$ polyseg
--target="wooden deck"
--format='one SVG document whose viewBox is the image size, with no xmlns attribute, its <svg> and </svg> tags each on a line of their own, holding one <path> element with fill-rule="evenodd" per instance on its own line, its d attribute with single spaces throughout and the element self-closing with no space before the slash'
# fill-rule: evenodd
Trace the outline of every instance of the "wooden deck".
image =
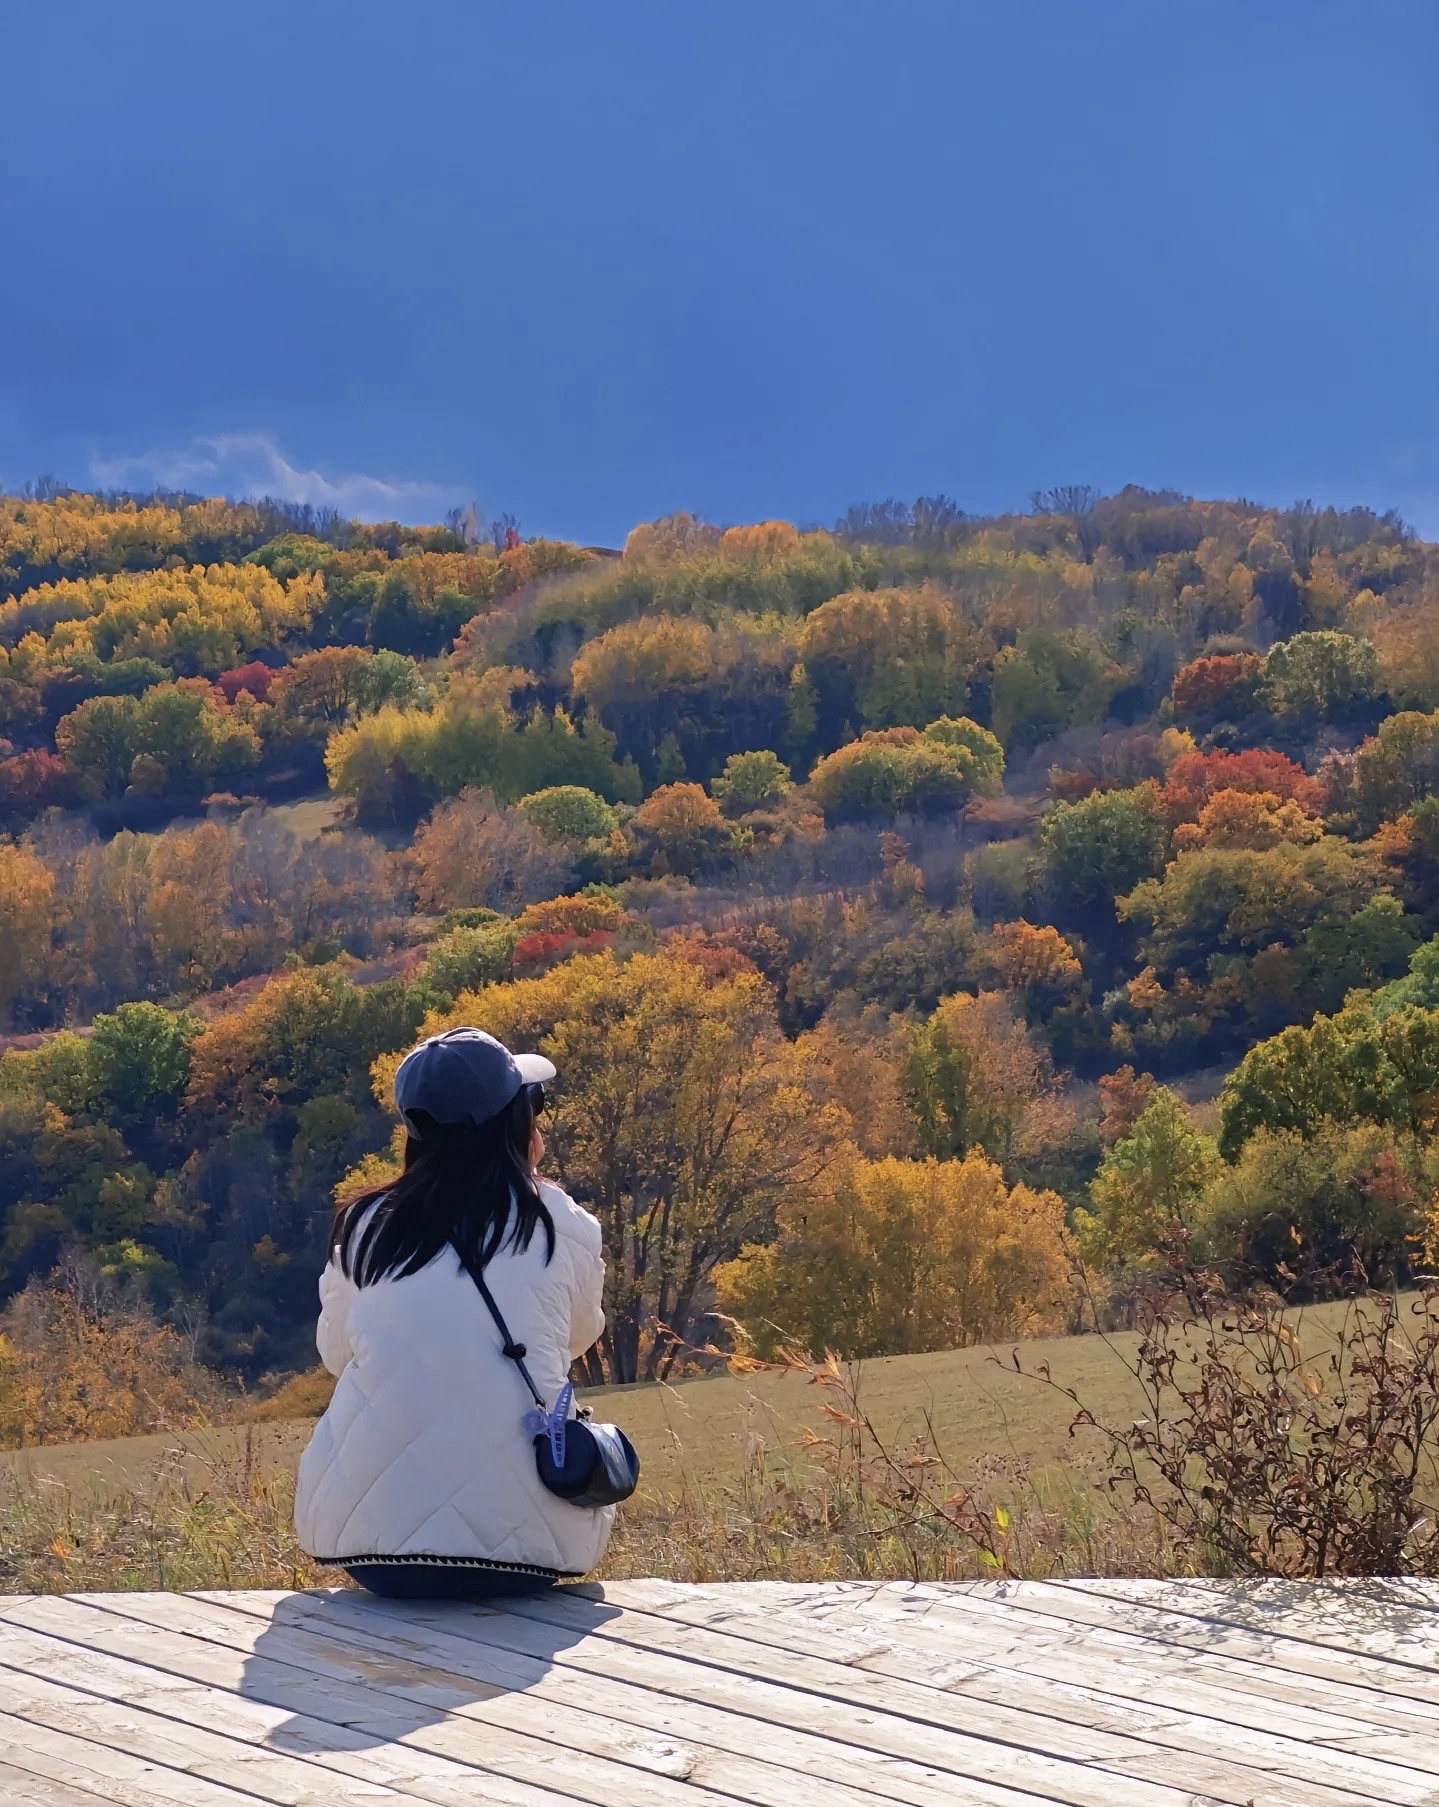
<svg viewBox="0 0 1439 1807">
<path fill-rule="evenodd" d="M 1439 1806 L 1439 1584 L 1020 1583 L 685 1586 L 640 1581 L 570 1590 L 505 1610 L 384 1603 L 352 1592 L 0 1596 L 0 1804 L 218 1807 L 370 1802 L 625 1807 L 875 1807 L 879 1802 L 986 1807 L 1189 1807 L 1200 1801 L 1251 1807 Z"/>
</svg>

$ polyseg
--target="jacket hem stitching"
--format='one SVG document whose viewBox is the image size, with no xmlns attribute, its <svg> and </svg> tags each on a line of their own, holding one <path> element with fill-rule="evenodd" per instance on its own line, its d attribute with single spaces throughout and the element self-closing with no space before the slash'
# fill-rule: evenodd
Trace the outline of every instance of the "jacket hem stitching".
<svg viewBox="0 0 1439 1807">
<path fill-rule="evenodd" d="M 363 1554 L 314 1559 L 329 1564 L 344 1567 L 381 1564 L 452 1569 L 491 1571 L 571 1579 L 581 1577 L 586 1571 L 567 1571 L 549 1566 L 475 1558 L 467 1558 L 420 1554 L 395 1555 L 381 1554 Z"/>
</svg>

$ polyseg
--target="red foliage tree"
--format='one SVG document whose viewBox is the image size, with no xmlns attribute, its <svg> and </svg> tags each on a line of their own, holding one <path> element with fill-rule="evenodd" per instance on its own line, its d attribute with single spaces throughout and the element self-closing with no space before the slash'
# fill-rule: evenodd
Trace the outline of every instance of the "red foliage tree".
<svg viewBox="0 0 1439 1807">
<path fill-rule="evenodd" d="M 0 812 L 32 817 L 51 807 L 68 807 L 79 801 L 76 777 L 62 759 L 48 750 L 31 749 L 0 761 Z"/>
<path fill-rule="evenodd" d="M 224 695 L 227 703 L 233 705 L 241 691 L 247 692 L 258 701 L 265 702 L 276 674 L 272 668 L 257 659 L 247 664 L 221 673 L 215 682 Z"/>
<path fill-rule="evenodd" d="M 599 953 L 614 944 L 615 936 L 611 931 L 597 930 L 587 934 L 560 931 L 534 933 L 517 941 L 513 950 L 512 960 L 515 971 L 529 976 L 574 956 Z"/>
<path fill-rule="evenodd" d="M 667 954 L 698 966 L 712 982 L 727 979 L 739 973 L 753 973 L 759 970 L 755 962 L 739 948 L 701 931 L 677 931 L 664 937 L 662 943 Z"/>
<path fill-rule="evenodd" d="M 1308 814 L 1321 814 L 1326 798 L 1325 787 L 1294 761 L 1279 752 L 1263 748 L 1252 748 L 1236 753 L 1220 750 L 1206 753 L 1198 751 L 1181 754 L 1170 768 L 1167 782 L 1160 794 L 1161 806 L 1172 821 L 1195 820 L 1207 801 L 1218 791 L 1267 792 L 1297 802 Z"/>
<path fill-rule="evenodd" d="M 1253 707 L 1264 664 L 1263 657 L 1254 653 L 1238 653 L 1197 658 L 1186 665 L 1174 677 L 1171 693 L 1174 708 L 1181 717 L 1196 718 L 1223 712 L 1246 713 Z"/>
</svg>

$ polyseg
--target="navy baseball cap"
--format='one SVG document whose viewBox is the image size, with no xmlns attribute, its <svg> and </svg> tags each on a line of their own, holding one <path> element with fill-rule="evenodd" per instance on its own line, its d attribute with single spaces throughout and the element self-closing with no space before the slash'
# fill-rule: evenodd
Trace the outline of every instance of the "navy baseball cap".
<svg viewBox="0 0 1439 1807">
<path fill-rule="evenodd" d="M 503 1112 L 525 1086 L 546 1084 L 556 1078 L 556 1068 L 548 1059 L 536 1054 L 513 1055 L 499 1040 L 477 1028 L 463 1027 L 430 1037 L 407 1054 L 396 1072 L 394 1090 L 396 1105 L 411 1135 L 421 1138 L 413 1113 L 419 1112 L 435 1123 L 447 1125 L 468 1121 L 481 1125 Z"/>
</svg>

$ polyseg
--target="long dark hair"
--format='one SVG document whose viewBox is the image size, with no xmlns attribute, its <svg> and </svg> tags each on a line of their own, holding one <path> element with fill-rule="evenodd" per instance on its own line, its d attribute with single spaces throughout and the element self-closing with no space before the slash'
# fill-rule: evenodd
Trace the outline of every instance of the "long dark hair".
<svg viewBox="0 0 1439 1807">
<path fill-rule="evenodd" d="M 484 1124 L 442 1125 L 426 1119 L 418 1125 L 423 1135 L 407 1139 L 403 1172 L 399 1180 L 365 1189 L 340 1204 L 335 1216 L 330 1249 L 345 1275 L 362 1287 L 387 1278 L 402 1278 L 425 1268 L 445 1247 L 455 1244 L 472 1264 L 482 1267 L 508 1243 L 518 1253 L 528 1248 L 538 1228 L 546 1234 L 546 1263 L 554 1256 L 554 1222 L 539 1193 L 528 1158 L 536 1115 L 529 1089 L 522 1089 L 507 1109 Z"/>
</svg>

